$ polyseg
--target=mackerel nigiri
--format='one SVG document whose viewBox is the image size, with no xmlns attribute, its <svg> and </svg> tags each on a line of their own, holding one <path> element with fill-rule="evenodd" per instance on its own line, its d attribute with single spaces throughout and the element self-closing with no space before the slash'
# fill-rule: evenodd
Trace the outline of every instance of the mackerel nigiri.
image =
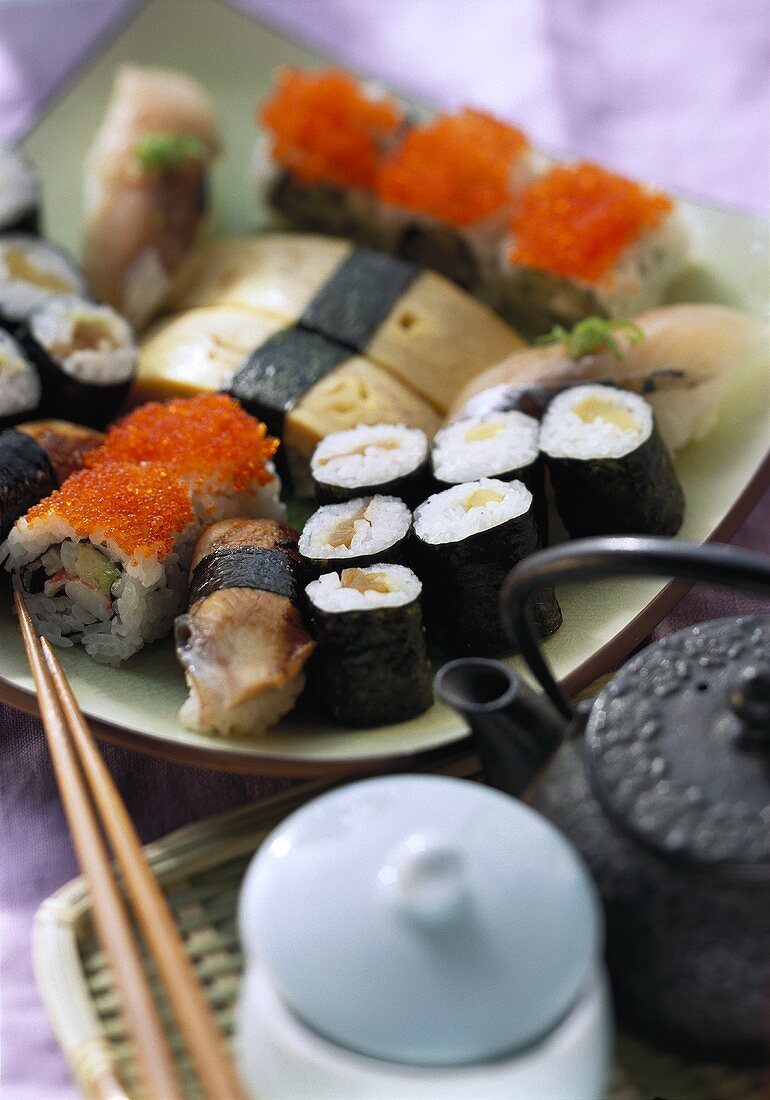
<svg viewBox="0 0 770 1100">
<path fill-rule="evenodd" d="M 170 70 L 124 67 L 118 71 L 106 115 L 89 154 L 86 173 L 86 222 L 84 264 L 95 296 L 119 309 L 137 327 L 149 320 L 171 285 L 171 280 L 198 240 L 207 211 L 207 170 L 220 142 L 213 108 L 206 92 L 190 77 Z"/>
<path fill-rule="evenodd" d="M 567 387 L 588 382 L 606 382 L 643 394 L 652 406 L 664 441 L 672 451 L 706 435 L 713 425 L 730 372 L 750 356 L 767 348 L 767 330 L 754 317 L 735 309 L 713 304 L 679 304 L 659 307 L 638 315 L 631 324 L 591 318 L 577 324 L 570 334 L 562 332 L 563 342 L 522 350 L 477 375 L 460 393 L 449 412 L 448 421 L 514 408 L 540 416 L 553 394 Z"/>
</svg>

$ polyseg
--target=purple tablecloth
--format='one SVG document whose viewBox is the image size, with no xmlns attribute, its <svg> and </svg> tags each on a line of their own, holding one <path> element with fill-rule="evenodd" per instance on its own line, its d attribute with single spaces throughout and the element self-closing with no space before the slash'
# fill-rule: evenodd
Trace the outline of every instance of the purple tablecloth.
<svg viewBox="0 0 770 1100">
<path fill-rule="evenodd" d="M 770 86 L 770 7 L 762 0 L 492 0 L 239 0 L 238 6 L 254 12 L 348 63 L 437 105 L 454 106 L 469 101 L 524 123 L 542 147 L 597 159 L 629 174 L 654 179 L 673 190 L 766 213 L 768 190 L 768 93 Z M 38 999 L 31 972 L 30 934 L 33 912 L 41 900 L 77 872 L 39 725 L 23 715 L 0 707 L 0 876 L 2 1033 L 0 1091 L 5 1100 L 62 1100 L 76 1095 Z M 63 75 L 100 39 L 127 5 L 126 0 L 14 3 L 0 1 L 0 138 L 15 139 L 30 125 Z M 225 776 L 163 763 L 109 747 L 105 755 L 143 838 L 151 839 L 187 822 L 265 794 L 279 783 Z M 758 606 L 758 601 L 699 586 L 658 629 L 663 634 L 698 620 L 720 617 Z M 770 495 L 766 495 L 734 541 L 766 550 L 770 541 Z"/>
</svg>

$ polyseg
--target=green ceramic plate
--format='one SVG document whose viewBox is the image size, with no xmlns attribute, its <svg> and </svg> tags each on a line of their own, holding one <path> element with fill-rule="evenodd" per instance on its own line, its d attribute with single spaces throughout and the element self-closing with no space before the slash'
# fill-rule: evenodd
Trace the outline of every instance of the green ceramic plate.
<svg viewBox="0 0 770 1100">
<path fill-rule="evenodd" d="M 215 177 L 215 232 L 245 232 L 257 227 L 259 216 L 247 175 L 255 137 L 253 114 L 255 103 L 266 92 L 275 66 L 286 63 L 311 64 L 319 60 L 306 49 L 214 0 L 154 0 L 136 14 L 92 66 L 76 77 L 29 136 L 27 146 L 43 175 L 47 231 L 54 240 L 77 252 L 79 245 L 83 156 L 103 113 L 115 65 L 129 61 L 178 67 L 203 80 L 215 99 L 227 146 Z M 96 731 L 112 741 L 186 762 L 243 771 L 303 774 L 383 767 L 399 759 L 440 749 L 465 736 L 461 721 L 438 705 L 412 723 L 365 731 L 344 730 L 321 723 L 314 714 L 299 711 L 269 736 L 255 741 L 204 738 L 185 730 L 175 718 L 186 691 L 169 642 L 148 647 L 118 671 L 96 665 L 81 651 L 63 651 L 63 664 Z M 767 362 L 736 363 L 733 387 L 725 402 L 717 427 L 706 439 L 680 454 L 677 464 L 687 497 L 687 517 L 682 536 L 698 541 L 729 537 L 757 498 L 770 473 Z M 565 625 L 545 646 L 556 673 L 575 691 L 625 656 L 676 601 L 683 589 L 639 580 L 577 586 L 560 593 Z M 726 301 L 762 315 L 768 303 L 767 226 L 763 219 L 685 202 L 695 239 L 697 263 L 675 290 L 675 299 Z M 20 639 L 4 597 L 0 616 L 1 698 L 31 712 L 37 709 Z"/>
</svg>

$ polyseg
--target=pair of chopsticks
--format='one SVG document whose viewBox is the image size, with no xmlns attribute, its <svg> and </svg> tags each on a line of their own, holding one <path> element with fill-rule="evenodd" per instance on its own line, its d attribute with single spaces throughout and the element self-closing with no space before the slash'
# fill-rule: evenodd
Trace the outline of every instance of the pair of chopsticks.
<svg viewBox="0 0 770 1100">
<path fill-rule="evenodd" d="M 114 876 L 106 838 L 120 867 L 128 896 L 207 1100 L 243 1100 L 243 1093 L 232 1063 L 158 883 L 144 856 L 139 838 L 60 665 L 47 639 L 40 640 L 21 593 L 14 594 L 24 644 L 35 683 L 43 723 L 59 788 L 78 859 L 89 886 L 96 930 L 110 963 L 129 1032 L 134 1040 L 139 1069 L 149 1095 L 158 1100 L 185 1100 L 184 1091 L 143 964 L 129 917 Z"/>
</svg>

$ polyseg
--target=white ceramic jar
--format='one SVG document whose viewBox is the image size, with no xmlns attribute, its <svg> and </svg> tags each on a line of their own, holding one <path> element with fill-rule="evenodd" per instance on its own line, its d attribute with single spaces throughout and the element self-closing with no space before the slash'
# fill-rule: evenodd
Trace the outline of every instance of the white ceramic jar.
<svg viewBox="0 0 770 1100">
<path fill-rule="evenodd" d="M 602 922 L 594 886 L 574 849 L 551 824 L 522 803 L 480 784 L 443 777 L 410 775 L 364 780 L 325 794 L 291 815 L 266 839 L 249 868 L 241 898 L 239 922 L 246 963 L 236 1035 L 239 1064 L 248 1089 L 261 1100 L 418 1100 L 506 1098 L 513 1100 L 597 1100 L 603 1093 L 611 1055 L 611 1020 L 602 960 Z"/>
</svg>

